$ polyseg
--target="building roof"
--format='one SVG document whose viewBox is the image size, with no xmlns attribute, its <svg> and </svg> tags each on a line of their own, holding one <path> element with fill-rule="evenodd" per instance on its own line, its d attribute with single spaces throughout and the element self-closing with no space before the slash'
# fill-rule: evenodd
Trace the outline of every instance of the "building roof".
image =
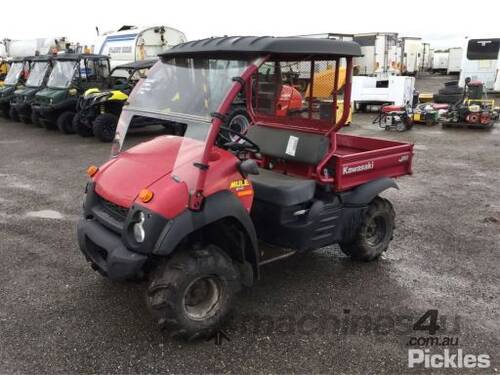
<svg viewBox="0 0 500 375">
<path fill-rule="evenodd" d="M 296 57 L 306 58 L 310 57 L 323 58 L 355 56 L 361 56 L 361 50 L 358 44 L 354 42 L 325 39 L 298 37 L 276 37 L 264 36 L 260 37 L 252 36 L 233 36 L 231 37 L 224 37 L 210 38 L 182 43 L 175 46 L 159 55 L 164 58 L 183 57 L 205 56 L 225 58 L 247 56 L 259 56 L 269 54 L 290 57 Z"/>
</svg>

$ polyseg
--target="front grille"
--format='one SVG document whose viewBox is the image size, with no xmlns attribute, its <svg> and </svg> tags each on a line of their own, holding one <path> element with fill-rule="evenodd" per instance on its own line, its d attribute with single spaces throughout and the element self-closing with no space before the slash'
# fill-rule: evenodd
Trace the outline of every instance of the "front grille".
<svg viewBox="0 0 500 375">
<path fill-rule="evenodd" d="M 124 222 L 128 214 L 129 209 L 125 207 L 120 206 L 103 198 L 99 196 L 100 205 L 104 212 L 108 214 L 116 220 L 120 222 Z"/>
</svg>

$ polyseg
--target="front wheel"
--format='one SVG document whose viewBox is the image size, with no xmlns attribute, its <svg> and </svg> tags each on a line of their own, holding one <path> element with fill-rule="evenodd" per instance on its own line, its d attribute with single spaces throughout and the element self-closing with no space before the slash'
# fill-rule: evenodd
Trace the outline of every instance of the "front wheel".
<svg viewBox="0 0 500 375">
<path fill-rule="evenodd" d="M 211 245 L 199 250 L 181 251 L 169 260 L 162 263 L 155 271 L 147 292 L 147 304 L 155 319 L 162 329 L 168 330 L 171 336 L 189 340 L 209 336 L 221 325 L 230 310 L 233 299 L 236 293 L 240 288 L 240 280 L 238 271 L 228 255 L 216 246 Z"/>
<path fill-rule="evenodd" d="M 9 116 L 12 121 L 19 122 L 20 120 L 18 112 L 13 106 L 10 106 L 9 111 Z"/>
<path fill-rule="evenodd" d="M 64 112 L 60 114 L 56 121 L 58 129 L 63 133 L 66 134 L 72 134 L 74 133 L 73 124 L 73 118 L 75 117 L 75 113 L 71 112 L 67 111 L 69 112 Z"/>
<path fill-rule="evenodd" d="M 93 132 L 96 137 L 103 142 L 109 142 L 113 141 L 118 121 L 118 117 L 116 115 L 109 113 L 102 113 L 94 120 L 93 125 Z"/>
<path fill-rule="evenodd" d="M 31 121 L 35 126 L 39 127 L 43 127 L 43 123 L 42 125 L 38 112 L 32 110 L 31 115 Z"/>
<path fill-rule="evenodd" d="M 370 204 L 361 217 L 361 222 L 357 233 L 352 241 L 348 243 L 341 243 L 340 246 L 342 251 L 347 255 L 356 260 L 363 261 L 370 261 L 376 259 L 385 251 L 386 251 L 393 236 L 393 232 L 395 224 L 395 213 L 392 204 L 386 199 L 377 196 Z"/>
<path fill-rule="evenodd" d="M 73 128 L 76 134 L 80 135 L 82 137 L 89 137 L 93 136 L 93 132 L 92 127 L 88 125 L 88 124 L 81 121 L 81 117 L 80 113 L 78 113 L 74 116 L 73 121 Z"/>
</svg>

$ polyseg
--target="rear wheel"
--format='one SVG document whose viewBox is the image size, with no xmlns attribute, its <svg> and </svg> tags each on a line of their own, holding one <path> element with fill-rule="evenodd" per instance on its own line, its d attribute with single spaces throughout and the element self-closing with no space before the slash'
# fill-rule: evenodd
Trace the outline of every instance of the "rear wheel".
<svg viewBox="0 0 500 375">
<path fill-rule="evenodd" d="M 16 109 L 12 106 L 10 106 L 9 111 L 9 116 L 12 121 L 19 122 L 20 120 L 19 115 Z"/>
<path fill-rule="evenodd" d="M 352 242 L 340 244 L 341 250 L 347 255 L 354 259 L 362 261 L 370 261 L 376 259 L 385 251 L 386 251 L 393 236 L 395 213 L 391 203 L 387 200 L 377 196 L 370 204 L 362 215 L 359 229 Z"/>
<path fill-rule="evenodd" d="M 93 132 L 96 137 L 103 142 L 109 142 L 113 141 L 118 121 L 118 117 L 116 115 L 109 113 L 103 113 L 98 115 L 93 124 Z"/>
<path fill-rule="evenodd" d="M 200 337 L 205 337 L 211 334 L 222 324 L 230 309 L 235 294 L 240 288 L 240 279 L 237 269 L 229 257 L 218 247 L 211 245 L 200 250 L 181 252 L 177 254 L 171 259 L 162 263 L 154 273 L 147 294 L 147 304 L 155 319 L 162 329 L 168 330 L 171 336 L 190 340 Z"/>
<path fill-rule="evenodd" d="M 73 124 L 73 118 L 75 117 L 75 113 L 73 112 L 68 111 L 61 113 L 57 119 L 57 126 L 60 131 L 65 134 L 72 134 L 74 133 Z"/>
<path fill-rule="evenodd" d="M 73 126 L 74 132 L 83 137 L 89 137 L 93 136 L 93 134 L 92 127 L 81 121 L 80 113 L 77 113 L 73 118 Z"/>
</svg>

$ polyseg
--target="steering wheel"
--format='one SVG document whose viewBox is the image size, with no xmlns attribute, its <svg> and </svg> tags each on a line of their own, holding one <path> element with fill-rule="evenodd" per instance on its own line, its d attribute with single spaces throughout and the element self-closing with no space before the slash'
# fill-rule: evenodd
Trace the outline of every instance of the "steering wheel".
<svg viewBox="0 0 500 375">
<path fill-rule="evenodd" d="M 260 153 L 260 149 L 258 145 L 246 136 L 242 134 L 237 131 L 230 128 L 221 126 L 220 129 L 226 132 L 231 133 L 237 136 L 237 137 L 245 142 L 234 141 L 230 141 L 224 144 L 223 146 L 229 149 L 237 152 L 248 151 L 254 153 Z"/>
</svg>

